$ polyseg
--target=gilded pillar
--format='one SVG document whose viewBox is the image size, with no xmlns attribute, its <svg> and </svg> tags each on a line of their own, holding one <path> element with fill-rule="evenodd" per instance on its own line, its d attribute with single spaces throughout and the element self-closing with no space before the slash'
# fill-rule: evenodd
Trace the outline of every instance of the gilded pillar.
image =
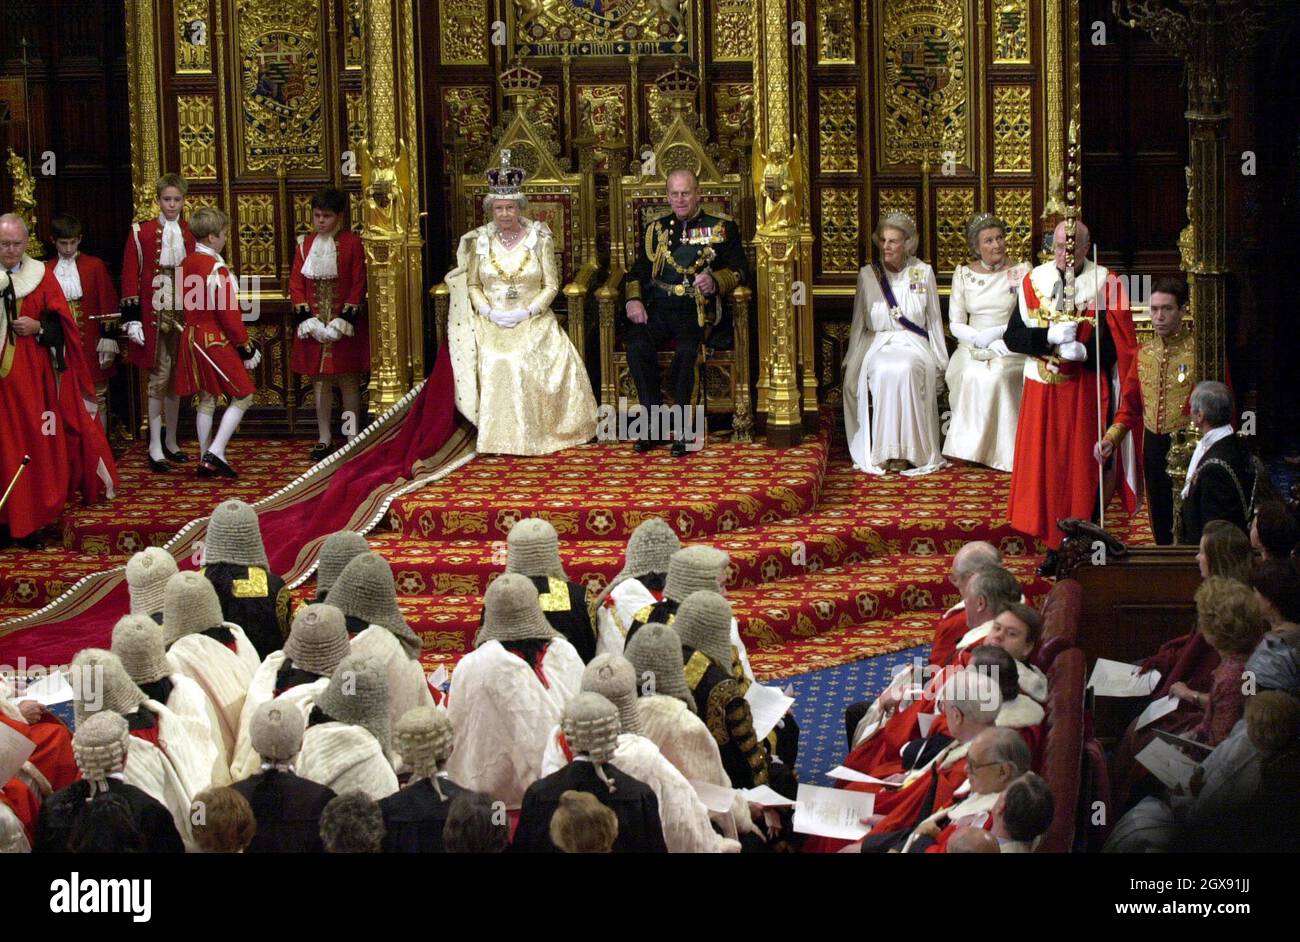
<svg viewBox="0 0 1300 942">
<path fill-rule="evenodd" d="M 366 138 L 361 153 L 363 228 L 361 237 L 366 252 L 372 360 L 369 408 L 376 414 L 390 407 L 423 378 L 423 278 L 419 218 L 418 162 L 419 130 L 416 124 L 413 5 L 399 0 L 364 0 Z"/>
<path fill-rule="evenodd" d="M 154 5 L 146 0 L 126 0 L 126 38 L 129 80 L 129 131 L 132 159 L 134 220 L 150 219 L 156 212 L 155 182 L 161 174 L 161 154 L 159 128 L 157 47 Z"/>
</svg>

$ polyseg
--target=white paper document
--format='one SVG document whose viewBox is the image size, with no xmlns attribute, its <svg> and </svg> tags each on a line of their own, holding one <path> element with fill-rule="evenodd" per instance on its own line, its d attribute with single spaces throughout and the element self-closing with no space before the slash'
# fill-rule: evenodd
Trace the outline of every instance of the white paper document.
<svg viewBox="0 0 1300 942">
<path fill-rule="evenodd" d="M 1139 716 L 1137 720 L 1136 729 L 1141 729 L 1160 718 L 1177 710 L 1180 703 L 1179 699 L 1172 695 L 1151 702 Z"/>
<path fill-rule="evenodd" d="M 873 812 L 875 795 L 870 793 L 800 784 L 798 790 L 792 827 L 795 832 L 836 839 L 859 840 L 868 833 L 869 827 L 861 823 L 861 819 L 869 817 Z"/>
<path fill-rule="evenodd" d="M 708 810 L 713 813 L 723 813 L 728 812 L 733 808 L 735 791 L 733 789 L 695 780 L 689 780 L 697 795 Z"/>
<path fill-rule="evenodd" d="M 794 703 L 793 698 L 786 695 L 778 688 L 751 683 L 744 697 L 750 706 L 756 739 L 762 741 L 785 715 Z"/>
<path fill-rule="evenodd" d="M 826 773 L 828 777 L 839 780 L 875 784 L 891 788 L 899 787 L 900 782 L 890 782 L 840 765 Z"/>
<path fill-rule="evenodd" d="M 1161 677 L 1160 671 L 1153 670 L 1143 674 L 1138 673 L 1140 666 L 1098 657 L 1088 683 L 1097 696 L 1126 697 L 1149 697 L 1159 684 Z"/>
<path fill-rule="evenodd" d="M 46 707 L 73 700 L 74 692 L 65 675 L 60 671 L 53 671 L 38 680 L 27 684 L 14 699 L 17 703 L 26 700 L 33 700 Z"/>
<path fill-rule="evenodd" d="M 762 785 L 752 788 L 739 790 L 748 802 L 766 808 L 788 807 L 795 804 L 794 800 L 785 797 L 766 785 Z"/>
<path fill-rule="evenodd" d="M 8 726 L 0 725 L 0 784 L 7 782 L 16 775 L 35 748 L 34 742 Z"/>
<path fill-rule="evenodd" d="M 1158 779 L 1169 788 L 1181 788 L 1186 792 L 1197 762 L 1163 739 L 1156 738 L 1137 754 L 1136 759 Z"/>
</svg>

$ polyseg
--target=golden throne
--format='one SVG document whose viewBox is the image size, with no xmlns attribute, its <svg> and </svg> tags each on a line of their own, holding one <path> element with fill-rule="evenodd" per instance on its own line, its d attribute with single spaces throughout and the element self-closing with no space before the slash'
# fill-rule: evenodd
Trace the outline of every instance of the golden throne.
<svg viewBox="0 0 1300 942">
<path fill-rule="evenodd" d="M 655 80 L 658 91 L 671 105 L 671 117 L 662 138 L 652 146 L 652 160 L 633 164 L 631 175 L 610 174 L 610 259 L 608 280 L 595 292 L 599 314 L 602 404 L 617 408 L 620 396 L 635 403 L 636 391 L 627 364 L 626 352 L 617 344 L 616 327 L 624 317 L 621 284 L 624 274 L 635 262 L 644 224 L 671 211 L 665 193 L 667 174 L 682 167 L 693 171 L 699 180 L 704 210 L 736 221 L 744 242 L 754 233 L 745 200 L 749 185 L 738 173 L 724 173 L 696 134 L 693 110 L 698 78 L 676 67 Z M 733 438 L 745 442 L 752 438 L 753 416 L 750 398 L 749 357 L 749 311 L 752 289 L 740 284 L 724 300 L 733 322 L 734 342 L 731 349 L 713 350 L 702 344 L 703 385 L 708 413 L 733 415 Z M 673 351 L 660 351 L 660 370 L 665 376 L 671 368 Z"/>
<path fill-rule="evenodd" d="M 522 188 L 529 201 L 527 217 L 547 223 L 554 237 L 564 302 L 555 304 L 555 315 L 581 355 L 587 342 L 585 310 L 591 284 L 599 269 L 596 248 L 594 155 L 591 147 L 579 147 L 580 165 L 578 172 L 568 172 L 556 157 L 560 148 L 552 128 L 537 116 L 535 105 L 542 74 L 517 63 L 498 77 L 505 95 L 512 103 L 507 122 L 499 132 L 482 168 L 466 172 L 464 148 L 457 142 L 452 142 L 451 211 L 454 230 L 462 235 L 455 266 L 448 277 L 466 267 L 464 235 L 482 223 L 482 203 L 488 189 L 485 170 L 500 165 L 502 151 L 509 151 L 512 164 L 528 172 Z M 438 345 L 446 343 L 450 293 L 445 280 L 429 291 L 434 298 Z"/>
</svg>

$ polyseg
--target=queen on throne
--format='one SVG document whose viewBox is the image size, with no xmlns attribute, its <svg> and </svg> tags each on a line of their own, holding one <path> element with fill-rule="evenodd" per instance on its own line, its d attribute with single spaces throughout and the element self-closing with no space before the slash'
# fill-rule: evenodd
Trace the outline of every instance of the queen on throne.
<svg viewBox="0 0 1300 942">
<path fill-rule="evenodd" d="M 529 202 L 522 188 L 526 173 L 510 163 L 510 150 L 501 151 L 501 166 L 487 171 L 489 187 L 482 207 L 492 220 L 462 236 L 457 253 L 458 266 L 447 278 L 450 296 L 448 339 L 459 411 L 478 426 L 478 452 L 541 456 L 588 442 L 595 436 L 597 407 L 583 362 L 550 308 L 560 288 L 553 235 L 546 223 L 524 217 Z"/>
</svg>

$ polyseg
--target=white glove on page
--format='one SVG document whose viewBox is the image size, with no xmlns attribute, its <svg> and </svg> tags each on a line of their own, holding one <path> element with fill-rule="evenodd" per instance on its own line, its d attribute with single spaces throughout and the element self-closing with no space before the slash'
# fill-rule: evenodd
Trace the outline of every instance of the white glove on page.
<svg viewBox="0 0 1300 942">
<path fill-rule="evenodd" d="M 354 328 L 347 320 L 341 317 L 336 317 L 326 325 L 328 329 L 336 334 L 334 340 L 336 341 L 342 337 L 349 337 L 354 335 Z"/>
<path fill-rule="evenodd" d="M 1075 341 L 1071 341 L 1066 343 L 1061 344 L 1059 348 L 1059 356 L 1064 360 L 1076 362 L 1081 362 L 1087 359 L 1087 352 L 1086 348 L 1082 343 Z"/>
<path fill-rule="evenodd" d="M 1051 324 L 1048 328 L 1047 340 L 1051 345 L 1061 345 L 1075 341 L 1077 334 L 1078 324 L 1072 321 Z"/>
<path fill-rule="evenodd" d="M 141 321 L 131 321 L 126 323 L 124 329 L 130 341 L 142 347 L 145 343 L 145 337 Z"/>
</svg>

